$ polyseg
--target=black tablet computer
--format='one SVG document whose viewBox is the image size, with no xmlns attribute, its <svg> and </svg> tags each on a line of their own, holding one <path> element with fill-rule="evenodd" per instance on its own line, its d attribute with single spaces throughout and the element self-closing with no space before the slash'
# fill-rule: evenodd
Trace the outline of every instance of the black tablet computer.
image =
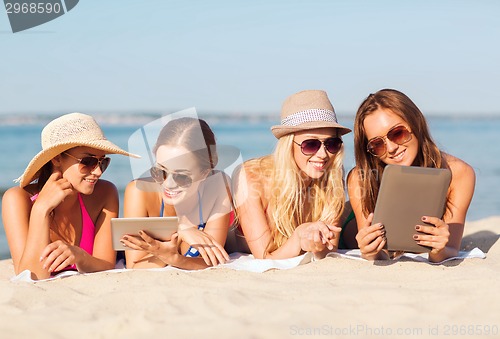
<svg viewBox="0 0 500 339">
<path fill-rule="evenodd" d="M 429 252 L 430 248 L 420 245 L 413 239 L 413 235 L 417 233 L 414 226 L 426 224 L 420 219 L 425 215 L 442 218 L 445 211 L 447 194 L 451 178 L 451 170 L 409 166 L 387 165 L 384 170 L 374 212 L 372 224 L 381 223 L 385 226 L 388 250 L 411 252 L 418 253 Z"/>
</svg>

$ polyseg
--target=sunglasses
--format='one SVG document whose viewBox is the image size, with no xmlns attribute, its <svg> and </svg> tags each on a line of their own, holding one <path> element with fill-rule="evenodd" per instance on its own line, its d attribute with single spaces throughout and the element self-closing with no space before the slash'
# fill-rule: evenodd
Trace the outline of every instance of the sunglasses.
<svg viewBox="0 0 500 339">
<path fill-rule="evenodd" d="M 396 126 L 389 130 L 385 136 L 380 136 L 373 138 L 368 141 L 367 147 L 367 151 L 371 154 L 377 157 L 383 156 L 387 151 L 387 147 L 386 143 L 385 138 L 396 144 L 401 145 L 411 140 L 413 134 L 405 126 Z"/>
<path fill-rule="evenodd" d="M 298 143 L 294 140 L 293 142 L 301 147 L 301 150 L 304 155 L 312 155 L 316 154 L 321 147 L 323 145 L 328 152 L 332 154 L 336 153 L 341 149 L 343 142 L 341 138 L 336 137 L 332 137 L 326 139 L 322 141 L 318 139 L 308 139 L 301 142 L 303 143 Z"/>
<path fill-rule="evenodd" d="M 78 161 L 81 167 L 80 166 L 80 171 L 83 172 L 92 172 L 99 166 L 100 169 L 103 174 L 106 169 L 107 169 L 110 163 L 111 159 L 108 157 L 104 156 L 100 158 L 99 158 L 95 156 L 89 156 L 81 158 L 78 158 L 66 152 L 62 152 L 66 155 Z"/>
<path fill-rule="evenodd" d="M 180 187 L 185 187 L 183 188 L 189 187 L 194 182 L 190 175 L 173 172 L 170 172 L 160 167 L 154 166 L 150 170 L 151 177 L 159 184 L 163 183 L 167 178 L 170 173 L 175 183 Z"/>
</svg>

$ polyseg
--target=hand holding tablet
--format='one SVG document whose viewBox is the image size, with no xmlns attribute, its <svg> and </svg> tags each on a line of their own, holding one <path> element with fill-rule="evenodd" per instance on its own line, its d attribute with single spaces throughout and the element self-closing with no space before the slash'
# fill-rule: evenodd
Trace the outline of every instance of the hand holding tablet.
<svg viewBox="0 0 500 339">
<path fill-rule="evenodd" d="M 387 244 L 386 249 L 393 251 L 401 251 L 421 253 L 430 251 L 430 248 L 419 245 L 413 238 L 413 234 L 420 233 L 415 230 L 415 225 L 423 225 L 422 217 L 426 216 L 442 218 L 445 210 L 447 193 L 451 179 L 451 172 L 446 169 L 441 169 L 407 166 L 387 165 L 384 170 L 375 208 L 372 224 L 383 223 L 386 232 Z"/>
<path fill-rule="evenodd" d="M 114 250 L 131 250 L 123 246 L 120 240 L 126 234 L 139 237 L 138 232 L 142 230 L 155 239 L 162 241 L 168 241 L 175 232 L 177 232 L 179 222 L 177 217 L 139 217 L 135 218 L 112 218 L 111 220 L 112 238 Z"/>
</svg>

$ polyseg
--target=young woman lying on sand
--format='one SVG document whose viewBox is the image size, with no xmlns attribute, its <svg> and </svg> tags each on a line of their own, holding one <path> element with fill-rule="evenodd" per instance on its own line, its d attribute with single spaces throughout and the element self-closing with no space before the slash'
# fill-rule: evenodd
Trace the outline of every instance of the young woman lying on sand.
<svg viewBox="0 0 500 339">
<path fill-rule="evenodd" d="M 81 272 L 92 272 L 111 269 L 115 266 L 116 252 L 112 249 L 111 238 L 110 219 L 118 216 L 118 192 L 112 183 L 99 179 L 111 161 L 105 154 L 114 154 L 131 155 L 106 139 L 98 125 L 92 117 L 77 112 L 59 117 L 48 124 L 42 131 L 42 150 L 32 160 L 19 180 L 20 186 L 9 189 L 3 196 L 2 209 L 2 216 L 16 275 L 25 270 L 31 270 L 33 279 L 43 279 L 62 270 L 75 269 Z"/>
<path fill-rule="evenodd" d="M 224 247 L 230 223 L 232 208 L 229 179 L 225 174 L 214 170 L 218 160 L 215 137 L 205 120 L 185 117 L 169 121 L 162 129 L 153 150 L 156 162 L 150 171 L 151 178 L 134 180 L 126 186 L 124 201 L 124 217 L 135 217 L 179 216 L 180 224 L 178 232 L 173 235 L 170 241 L 162 241 L 154 239 L 141 230 L 139 238 L 129 235 L 124 236 L 120 242 L 132 250 L 125 251 L 127 268 L 163 267 L 169 265 L 185 269 L 199 269 L 223 263 L 229 259 Z"/>
<path fill-rule="evenodd" d="M 343 156 L 343 145 L 341 136 L 351 131 L 338 123 L 334 111 L 325 91 L 309 90 L 297 93 L 286 99 L 282 107 L 281 116 L 281 125 L 272 127 L 272 132 L 278 140 L 274 154 L 245 162 L 240 170 L 235 172 L 235 197 L 238 218 L 250 250 L 255 258 L 265 258 L 278 259 L 294 257 L 306 251 L 310 251 L 318 255 L 337 249 L 341 228 L 337 226 L 344 207 Z"/>
<path fill-rule="evenodd" d="M 446 211 L 442 219 L 436 216 L 422 216 L 422 221 L 436 226 L 416 225 L 415 229 L 426 234 L 415 234 L 414 239 L 418 244 L 431 247 L 429 261 L 438 262 L 457 255 L 461 243 L 467 211 L 473 195 L 475 184 L 475 174 L 472 168 L 462 160 L 440 151 L 432 139 L 424 116 L 415 104 L 403 93 L 390 89 L 384 89 L 368 96 L 357 110 L 354 126 L 354 137 L 356 166 L 348 175 L 348 193 L 358 226 L 357 241 L 363 257 L 369 260 L 390 258 L 391 254 L 383 249 L 386 243 L 384 228 L 380 223 L 371 225 L 377 195 L 384 167 L 388 164 L 442 168 L 451 169 L 452 179 L 448 193 Z M 360 175 L 363 173 L 377 173 L 377 175 Z"/>
</svg>

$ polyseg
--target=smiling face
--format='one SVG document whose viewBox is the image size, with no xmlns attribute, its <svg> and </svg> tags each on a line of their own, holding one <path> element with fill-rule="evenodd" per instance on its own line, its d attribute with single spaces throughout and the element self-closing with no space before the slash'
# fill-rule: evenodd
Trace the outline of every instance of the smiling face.
<svg viewBox="0 0 500 339">
<path fill-rule="evenodd" d="M 201 169 L 195 153 L 189 152 L 186 148 L 178 146 L 173 146 L 161 145 L 157 150 L 156 155 L 157 167 L 166 172 L 165 179 L 161 184 L 162 190 L 162 198 L 166 204 L 173 205 L 193 196 L 197 191 L 200 181 L 206 178 L 208 171 Z"/>
<path fill-rule="evenodd" d="M 63 177 L 68 180 L 73 187 L 75 189 L 83 194 L 91 194 L 93 191 L 97 182 L 103 173 L 98 165 L 93 170 L 80 164 L 79 159 L 87 157 L 95 157 L 101 159 L 107 154 L 103 151 L 87 147 L 75 147 L 58 156 L 59 162 L 56 162 L 58 170 L 61 170 Z"/>
<path fill-rule="evenodd" d="M 299 169 L 312 179 L 317 179 L 322 177 L 327 169 L 331 166 L 333 159 L 335 155 L 328 152 L 322 143 L 321 146 L 315 154 L 309 155 L 303 154 L 300 144 L 306 140 L 311 139 L 315 139 L 323 141 L 329 138 L 338 136 L 334 128 L 318 128 L 320 129 L 315 129 L 297 132 L 294 137 L 293 154 L 295 161 Z"/>
<path fill-rule="evenodd" d="M 363 122 L 363 127 L 366 134 L 366 138 L 370 140 L 376 137 L 381 137 L 384 139 L 386 147 L 386 152 L 378 158 L 386 164 L 392 164 L 409 166 L 413 164 L 417 156 L 419 147 L 417 138 L 413 136 L 410 140 L 400 145 L 391 141 L 387 136 L 387 133 L 393 128 L 397 126 L 403 126 L 410 131 L 411 130 L 408 124 L 401 117 L 389 110 L 381 108 L 376 110 L 372 113 L 366 116 Z"/>
</svg>

